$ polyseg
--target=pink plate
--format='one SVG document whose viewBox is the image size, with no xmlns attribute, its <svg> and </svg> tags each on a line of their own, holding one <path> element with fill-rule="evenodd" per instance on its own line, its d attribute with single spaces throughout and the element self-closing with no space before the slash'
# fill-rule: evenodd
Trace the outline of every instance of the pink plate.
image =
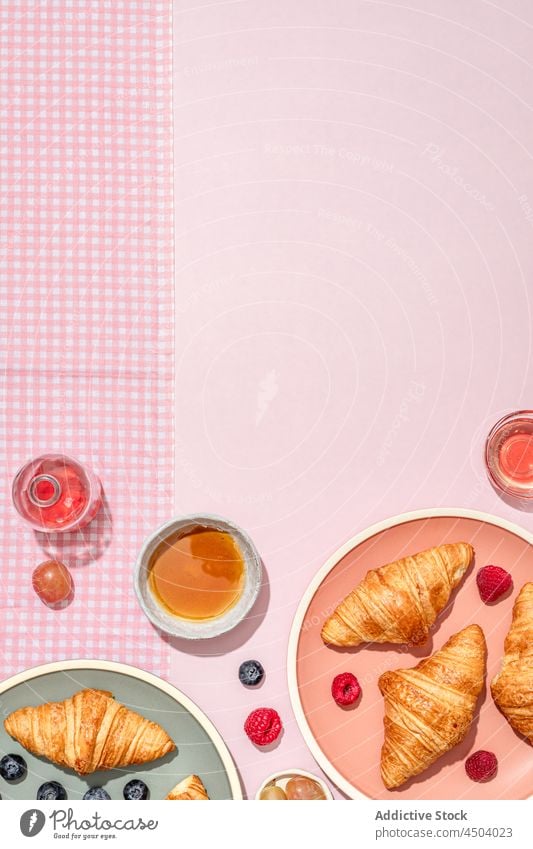
<svg viewBox="0 0 533 849">
<path fill-rule="evenodd" d="M 533 747 L 513 732 L 492 701 L 488 684 L 500 667 L 504 639 L 510 624 L 513 601 L 522 585 L 533 578 L 533 536 L 518 527 L 490 515 L 463 510 L 435 510 L 407 514 L 374 526 L 345 545 L 321 569 L 301 602 L 294 621 L 289 648 L 289 686 L 298 724 L 319 765 L 350 798 L 362 795 L 377 799 L 520 799 L 533 795 Z M 452 634 L 475 622 L 483 628 L 488 646 L 487 686 L 480 697 L 478 713 L 465 740 L 424 772 L 393 793 L 385 789 L 380 778 L 380 753 L 383 737 L 383 701 L 376 682 L 385 670 L 411 666 L 441 647 Z M 476 554 L 474 565 L 435 624 L 429 644 L 417 649 L 376 645 L 351 649 L 328 648 L 321 642 L 321 625 L 343 597 L 362 579 L 368 570 L 429 547 L 466 540 L 474 546 Z M 479 568 L 490 563 L 502 566 L 513 574 L 513 590 L 498 602 L 487 606 L 480 599 L 475 579 Z M 468 778 L 463 765 L 467 755 L 481 748 L 495 752 L 499 762 L 498 775 L 488 783 L 475 783 Z M 362 697 L 354 707 L 342 708 L 334 703 L 330 689 L 334 676 L 346 670 L 355 674 L 363 688 Z"/>
</svg>

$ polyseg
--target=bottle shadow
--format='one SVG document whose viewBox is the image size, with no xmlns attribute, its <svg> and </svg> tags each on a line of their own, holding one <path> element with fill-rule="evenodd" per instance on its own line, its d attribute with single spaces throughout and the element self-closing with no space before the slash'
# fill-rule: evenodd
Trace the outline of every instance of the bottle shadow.
<svg viewBox="0 0 533 849">
<path fill-rule="evenodd" d="M 34 535 L 37 543 L 49 559 L 63 561 L 66 566 L 75 568 L 85 566 L 101 557 L 111 542 L 113 533 L 113 524 L 112 515 L 106 495 L 103 492 L 101 508 L 93 520 L 87 526 L 75 531 L 45 533 L 41 531 L 34 530 Z"/>
<path fill-rule="evenodd" d="M 270 602 L 270 586 L 267 569 L 262 562 L 262 583 L 258 597 L 253 607 L 241 623 L 225 634 L 207 639 L 195 640 L 190 640 L 159 633 L 164 641 L 176 650 L 200 657 L 213 657 L 225 654 L 239 648 L 250 639 L 265 618 Z"/>
</svg>

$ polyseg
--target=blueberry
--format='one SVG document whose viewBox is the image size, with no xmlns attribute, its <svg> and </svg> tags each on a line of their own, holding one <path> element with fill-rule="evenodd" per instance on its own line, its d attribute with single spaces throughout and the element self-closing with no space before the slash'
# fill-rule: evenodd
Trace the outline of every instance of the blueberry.
<svg viewBox="0 0 533 849">
<path fill-rule="evenodd" d="M 129 800 L 145 800 L 149 798 L 149 790 L 146 784 L 142 781 L 137 779 L 133 779 L 124 786 L 123 793 L 124 799 Z"/>
<path fill-rule="evenodd" d="M 256 686 L 262 682 L 265 673 L 262 664 L 255 660 L 250 660 L 242 663 L 239 668 L 239 680 L 246 686 Z"/>
<path fill-rule="evenodd" d="M 100 787 L 90 787 L 83 796 L 83 800 L 110 800 L 111 798 L 105 789 Z"/>
<path fill-rule="evenodd" d="M 42 784 L 38 789 L 36 799 L 39 800 L 63 800 L 67 799 L 67 793 L 62 785 L 55 781 L 50 781 Z"/>
<path fill-rule="evenodd" d="M 0 775 L 7 781 L 13 782 L 21 780 L 27 775 L 27 766 L 25 761 L 19 754 L 7 754 L 0 761 Z"/>
</svg>

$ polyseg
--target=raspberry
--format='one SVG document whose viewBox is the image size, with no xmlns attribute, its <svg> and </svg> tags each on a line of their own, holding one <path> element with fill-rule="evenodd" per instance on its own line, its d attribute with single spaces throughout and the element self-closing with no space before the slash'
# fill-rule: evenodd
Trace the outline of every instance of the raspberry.
<svg viewBox="0 0 533 849">
<path fill-rule="evenodd" d="M 476 580 L 480 596 L 483 602 L 488 603 L 496 601 L 502 595 L 507 592 L 512 585 L 512 577 L 508 572 L 499 566 L 491 565 L 487 565 L 478 571 Z"/>
<path fill-rule="evenodd" d="M 332 695 L 336 703 L 341 706 L 346 706 L 354 703 L 359 697 L 362 691 L 357 678 L 351 673 L 348 672 L 337 675 L 334 679 L 331 688 Z"/>
<path fill-rule="evenodd" d="M 278 737 L 282 729 L 282 724 L 280 716 L 274 709 L 268 708 L 260 708 L 250 713 L 244 724 L 244 729 L 246 734 L 253 743 L 259 746 L 265 746 L 275 741 Z"/>
<path fill-rule="evenodd" d="M 496 775 L 498 764 L 496 756 L 491 752 L 479 750 L 468 757 L 465 763 L 465 769 L 469 778 L 474 781 L 479 782 L 483 782 L 488 781 Z"/>
</svg>

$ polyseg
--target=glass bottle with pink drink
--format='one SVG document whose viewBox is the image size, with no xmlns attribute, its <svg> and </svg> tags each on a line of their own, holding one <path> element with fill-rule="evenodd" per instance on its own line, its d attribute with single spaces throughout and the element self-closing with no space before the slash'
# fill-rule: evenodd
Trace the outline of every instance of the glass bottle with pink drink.
<svg viewBox="0 0 533 849">
<path fill-rule="evenodd" d="M 76 460 L 63 454 L 46 454 L 29 461 L 19 470 L 14 480 L 12 490 L 13 503 L 24 520 L 35 529 L 46 532 L 62 532 L 76 530 L 85 526 L 95 517 L 102 504 L 102 488 L 98 477 Z"/>
</svg>

